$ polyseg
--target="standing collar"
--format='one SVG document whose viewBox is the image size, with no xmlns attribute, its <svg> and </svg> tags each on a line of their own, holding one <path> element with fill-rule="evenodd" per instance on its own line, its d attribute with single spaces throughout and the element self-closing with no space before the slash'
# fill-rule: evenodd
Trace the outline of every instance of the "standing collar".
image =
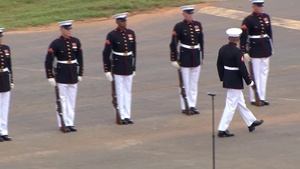
<svg viewBox="0 0 300 169">
<path fill-rule="evenodd" d="M 184 23 L 191 24 L 193 23 L 193 20 L 189 21 L 185 20 L 183 20 Z"/>
<path fill-rule="evenodd" d="M 59 38 L 65 40 L 70 40 L 71 39 L 71 35 L 69 38 L 67 38 L 61 35 Z"/>
<path fill-rule="evenodd" d="M 121 29 L 118 27 L 114 30 L 121 32 L 126 32 L 127 28 L 123 29 Z"/>
<path fill-rule="evenodd" d="M 253 11 L 252 15 L 255 16 L 260 16 L 264 13 L 257 13 Z"/>
<path fill-rule="evenodd" d="M 231 42 L 227 43 L 231 45 L 237 46 L 237 43 Z"/>
</svg>

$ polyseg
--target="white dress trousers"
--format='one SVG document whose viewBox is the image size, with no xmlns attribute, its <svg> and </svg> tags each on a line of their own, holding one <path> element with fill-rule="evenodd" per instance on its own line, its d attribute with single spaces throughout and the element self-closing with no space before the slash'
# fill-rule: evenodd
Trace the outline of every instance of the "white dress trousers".
<svg viewBox="0 0 300 169">
<path fill-rule="evenodd" d="M 251 58 L 253 67 L 254 80 L 256 84 L 259 96 L 261 100 L 266 100 L 266 92 L 267 82 L 269 70 L 269 57 L 265 58 Z M 254 102 L 255 100 L 253 89 L 250 86 L 250 102 Z"/>
<path fill-rule="evenodd" d="M 9 112 L 10 96 L 10 91 L 6 92 L 1 92 L 0 95 L 0 134 L 3 135 L 8 135 L 8 116 Z"/>
<path fill-rule="evenodd" d="M 131 107 L 132 93 L 131 95 L 132 89 L 132 85 L 133 75 L 117 75 L 115 74 L 114 76 L 116 93 L 117 97 L 117 102 L 119 110 L 120 116 L 122 120 L 126 118 L 131 118 Z"/>
<path fill-rule="evenodd" d="M 188 100 L 189 107 L 194 107 L 196 106 L 198 90 L 198 82 L 200 74 L 201 68 L 201 66 L 197 66 L 199 67 L 194 67 L 190 68 L 186 67 L 182 67 L 180 68 L 182 73 L 183 83 L 185 87 L 187 98 L 187 102 Z M 180 95 L 181 89 L 179 89 L 180 98 L 181 108 L 183 110 L 185 110 L 185 106 L 184 101 L 181 94 Z"/>
<path fill-rule="evenodd" d="M 250 126 L 256 119 L 254 115 L 252 113 L 246 106 L 243 93 L 242 90 L 230 89 L 228 89 L 227 92 L 226 103 L 225 108 L 222 115 L 218 128 L 219 131 L 225 131 L 227 130 L 232 119 L 234 115 L 236 109 L 237 107 L 239 111 L 247 126 Z"/>
<path fill-rule="evenodd" d="M 66 126 L 74 126 L 75 114 L 75 109 L 77 93 L 77 84 L 67 84 L 57 83 L 57 84 L 59 91 L 59 95 L 61 103 L 62 111 L 64 122 Z M 58 122 L 58 126 L 61 127 L 60 117 L 59 116 L 57 112 L 56 111 Z"/>
</svg>

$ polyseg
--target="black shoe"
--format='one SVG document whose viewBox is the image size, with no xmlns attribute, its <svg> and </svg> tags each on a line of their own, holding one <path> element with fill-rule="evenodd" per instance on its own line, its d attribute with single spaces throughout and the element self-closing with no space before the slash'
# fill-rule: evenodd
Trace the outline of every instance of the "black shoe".
<svg viewBox="0 0 300 169">
<path fill-rule="evenodd" d="M 263 101 L 260 101 L 260 106 L 264 106 L 265 105 Z M 255 102 L 251 102 L 251 106 L 252 105 L 256 106 L 256 103 Z"/>
<path fill-rule="evenodd" d="M 251 132 L 255 130 L 255 127 L 260 125 L 265 121 L 263 120 L 255 120 L 248 128 L 249 132 Z"/>
<path fill-rule="evenodd" d="M 255 130 L 255 127 L 253 127 L 249 126 L 248 128 L 249 132 L 251 132 Z"/>
<path fill-rule="evenodd" d="M 198 111 L 195 107 L 191 107 L 190 110 L 192 112 L 194 113 L 192 114 L 200 114 L 199 109 Z"/>
<path fill-rule="evenodd" d="M 218 137 L 230 137 L 234 136 L 234 134 L 229 132 L 228 130 L 224 131 L 218 131 Z"/>
<path fill-rule="evenodd" d="M 125 120 L 121 120 L 122 125 L 127 125 L 128 124 L 127 120 L 123 119 Z"/>
<path fill-rule="evenodd" d="M 11 141 L 12 139 L 7 135 L 2 135 L 1 138 L 5 141 Z"/>
<path fill-rule="evenodd" d="M 61 126 L 59 129 L 59 130 L 64 133 L 66 133 L 70 132 L 70 129 L 67 127 L 66 126 L 64 130 Z"/>
<path fill-rule="evenodd" d="M 194 114 L 190 109 L 187 113 L 186 110 L 182 110 L 182 113 L 188 115 L 193 115 Z"/>
<path fill-rule="evenodd" d="M 4 140 L 1 135 L 0 137 L 0 142 L 3 142 Z"/>
<path fill-rule="evenodd" d="M 73 126 L 68 126 L 69 130 L 72 132 L 77 132 L 77 129 Z"/>
<path fill-rule="evenodd" d="M 134 123 L 131 119 L 127 118 L 123 119 L 126 121 L 127 121 L 128 124 L 134 124 Z"/>
<path fill-rule="evenodd" d="M 271 105 L 270 104 L 268 101 L 262 100 L 260 101 L 264 104 L 263 105 L 269 106 L 267 105 Z"/>
</svg>

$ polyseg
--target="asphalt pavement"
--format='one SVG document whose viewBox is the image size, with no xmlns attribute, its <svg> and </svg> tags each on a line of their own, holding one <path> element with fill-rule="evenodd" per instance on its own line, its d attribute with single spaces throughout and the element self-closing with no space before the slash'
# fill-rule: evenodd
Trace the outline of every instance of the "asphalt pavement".
<svg viewBox="0 0 300 169">
<path fill-rule="evenodd" d="M 169 55 L 169 46 L 173 26 L 182 19 L 180 8 L 166 8 L 162 10 L 134 14 L 128 18 L 128 27 L 136 31 L 137 41 L 137 69 L 133 84 L 132 113 L 133 125 L 121 126 L 115 124 L 115 112 L 111 103 L 111 89 L 110 84 L 105 78 L 102 62 L 102 53 L 107 33 L 116 27 L 115 20 L 111 19 L 82 23 L 74 23 L 73 35 L 80 39 L 83 47 L 85 71 L 83 81 L 79 83 L 76 111 L 76 120 L 75 125 L 79 131 L 75 133 L 63 134 L 58 130 L 55 111 L 55 101 L 54 88 L 47 82 L 44 69 L 44 61 L 48 46 L 52 40 L 59 36 L 58 27 L 40 31 L 8 32 L 4 38 L 4 43 L 10 46 L 12 51 L 15 87 L 11 93 L 11 102 L 9 122 L 9 134 L 14 141 L 0 143 L 0 168 L 17 169 L 113 169 L 117 168 L 128 169 L 205 169 L 212 168 L 212 101 L 206 92 L 216 92 L 215 103 L 215 122 L 217 126 L 225 104 L 226 91 L 222 87 L 217 75 L 216 64 L 217 54 L 220 47 L 227 43 L 226 29 L 232 27 L 240 27 L 244 12 L 251 14 L 251 3 L 247 0 L 227 0 L 213 3 L 201 4 L 196 6 L 195 20 L 202 21 L 205 38 L 205 62 L 201 70 L 197 107 L 201 111 L 200 115 L 186 116 L 180 112 L 179 99 L 178 79 L 177 72 L 170 63 Z M 297 169 L 300 164 L 299 159 L 300 153 L 299 120 L 300 98 L 299 94 L 300 88 L 299 43 L 300 31 L 296 24 L 293 29 L 284 27 L 298 22 L 300 1 L 295 0 L 279 1 L 266 0 L 264 11 L 274 17 L 277 24 L 273 28 L 275 54 L 271 57 L 267 94 L 267 99 L 272 105 L 261 107 L 250 106 L 248 97 L 249 89 L 245 87 L 244 94 L 248 107 L 258 119 L 264 119 L 265 123 L 251 133 L 237 111 L 229 129 L 237 136 L 230 138 L 216 138 L 216 169 Z M 223 16 L 217 16 L 206 7 L 213 7 L 224 12 Z M 241 17 L 232 17 L 224 15 L 229 12 L 223 9 L 234 10 L 232 15 Z"/>
</svg>

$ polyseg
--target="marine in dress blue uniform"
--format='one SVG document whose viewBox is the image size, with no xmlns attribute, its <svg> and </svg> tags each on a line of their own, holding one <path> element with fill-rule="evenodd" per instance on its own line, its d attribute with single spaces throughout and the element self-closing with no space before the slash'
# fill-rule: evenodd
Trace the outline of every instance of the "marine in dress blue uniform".
<svg viewBox="0 0 300 169">
<path fill-rule="evenodd" d="M 204 40 L 202 24 L 198 21 L 193 20 L 194 9 L 194 5 L 189 5 L 183 6 L 181 8 L 184 19 L 183 21 L 179 22 L 175 25 L 173 30 L 172 37 L 170 45 L 170 59 L 173 66 L 178 69 L 181 69 L 183 79 L 183 83 L 185 87 L 187 98 L 188 103 L 193 114 L 199 114 L 199 110 L 196 109 L 196 105 L 198 92 L 198 82 L 201 69 L 201 64 L 203 63 L 204 55 Z M 182 112 L 184 112 L 185 106 L 182 96 L 180 94 L 180 100 Z M 179 54 L 177 49 L 179 45 L 180 47 Z"/>
<path fill-rule="evenodd" d="M 0 142 L 5 141 L 11 141 L 12 139 L 8 135 L 8 118 L 9 112 L 10 96 L 10 92 L 13 87 L 14 87 L 13 80 L 13 76 L 11 58 L 11 52 L 9 46 L 2 44 L 2 40 L 4 32 L 4 28 L 0 28 Z"/>
<path fill-rule="evenodd" d="M 246 124 L 250 132 L 255 131 L 255 127 L 263 123 L 263 119 L 258 121 L 252 113 L 246 106 L 242 89 L 244 88 L 243 83 L 243 78 L 247 85 L 251 86 L 254 84 L 248 73 L 244 60 L 243 51 L 236 47 L 239 40 L 239 37 L 242 32 L 241 28 L 231 28 L 226 31 L 228 35 L 229 43 L 221 47 L 218 53 L 217 66 L 219 78 L 223 83 L 223 87 L 227 89 L 226 105 L 223 112 L 218 128 L 219 131 L 218 134 L 219 137 L 230 137 L 235 135 L 229 132 L 228 128 L 237 107 Z"/>
<path fill-rule="evenodd" d="M 265 105 L 269 105 L 269 103 L 266 99 L 266 93 L 267 83 L 269 68 L 269 61 L 270 57 L 273 53 L 273 44 L 272 46 L 273 37 L 271 24 L 271 20 L 269 15 L 263 12 L 264 0 L 251 0 L 252 4 L 253 12 L 243 20 L 241 28 L 243 31 L 241 38 L 240 47 L 245 54 L 246 57 L 250 56 L 252 61 L 253 68 L 254 78 L 258 91 L 259 96 L 264 106 Z M 254 92 L 250 86 L 250 101 L 252 105 L 255 105 L 255 101 Z"/>
<path fill-rule="evenodd" d="M 67 21 L 63 21 L 58 23 L 60 27 L 61 36 L 51 42 L 46 55 L 45 64 L 46 77 L 48 78 L 49 83 L 53 86 L 57 85 L 59 90 L 59 96 L 61 101 L 62 111 L 63 117 L 65 124 L 69 130 L 74 132 L 78 130 L 74 126 L 75 114 L 75 110 L 77 91 L 77 87 L 78 81 L 81 81 L 82 79 L 84 69 L 83 64 L 83 58 L 82 47 L 79 39 L 75 37 L 71 36 L 72 24 L 73 20 L 69 20 Z M 53 72 L 53 64 L 56 60 L 56 70 L 57 71 Z M 60 119 L 57 112 L 58 126 L 61 127 Z"/>
<path fill-rule="evenodd" d="M 127 13 L 123 13 L 117 14 L 114 17 L 118 26 L 118 27 L 107 34 L 105 45 L 103 52 L 103 65 L 105 74 L 108 80 L 112 81 L 114 77 L 117 98 L 117 102 L 119 109 L 121 119 L 123 125 L 129 124 L 133 124 L 131 117 L 131 106 L 132 94 L 131 96 L 132 88 L 132 80 L 136 70 L 136 37 L 134 31 L 126 27 L 127 21 Z"/>
</svg>

